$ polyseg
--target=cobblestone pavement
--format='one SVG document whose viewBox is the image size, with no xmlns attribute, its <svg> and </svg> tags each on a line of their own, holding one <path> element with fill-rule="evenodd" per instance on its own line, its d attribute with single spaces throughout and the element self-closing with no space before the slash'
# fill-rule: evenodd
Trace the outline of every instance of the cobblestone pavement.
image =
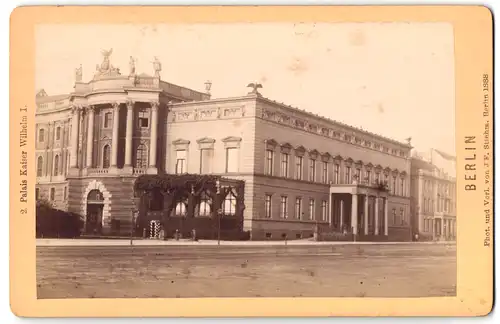
<svg viewBox="0 0 500 324">
<path fill-rule="evenodd" d="M 200 244 L 196 246 L 191 245 L 177 246 L 37 246 L 37 285 L 39 298 L 111 298 L 162 297 L 166 298 L 185 297 L 405 297 L 450 296 L 456 295 L 456 246 L 447 244 L 366 244 L 279 246 L 218 246 Z"/>
</svg>

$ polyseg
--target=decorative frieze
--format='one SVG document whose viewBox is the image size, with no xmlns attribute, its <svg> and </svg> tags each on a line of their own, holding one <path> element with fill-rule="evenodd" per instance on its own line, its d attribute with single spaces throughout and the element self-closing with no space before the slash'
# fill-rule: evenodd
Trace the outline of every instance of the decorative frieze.
<svg viewBox="0 0 500 324">
<path fill-rule="evenodd" d="M 235 107 L 219 107 L 201 108 L 186 110 L 175 110 L 175 107 L 172 111 L 172 122 L 178 122 L 197 121 L 210 120 L 230 118 L 236 118 L 245 117 L 245 106 L 237 106 Z"/>
<path fill-rule="evenodd" d="M 356 133 L 350 130 L 334 129 L 334 128 L 310 122 L 307 120 L 282 112 L 264 108 L 262 111 L 262 118 L 266 120 L 285 125 L 298 129 L 323 136 L 347 142 L 348 143 L 378 150 L 381 150 L 385 153 L 395 155 L 401 157 L 406 157 L 406 154 L 402 151 L 395 149 L 389 150 L 389 148 L 373 141 L 363 138 Z"/>
</svg>

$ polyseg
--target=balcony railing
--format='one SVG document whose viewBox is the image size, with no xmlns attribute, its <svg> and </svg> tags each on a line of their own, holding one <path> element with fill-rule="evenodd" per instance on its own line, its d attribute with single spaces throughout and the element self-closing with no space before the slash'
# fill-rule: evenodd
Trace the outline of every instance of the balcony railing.
<svg viewBox="0 0 500 324">
<path fill-rule="evenodd" d="M 146 174 L 146 169 L 144 168 L 134 168 L 133 170 L 133 174 L 136 175 Z"/>
<path fill-rule="evenodd" d="M 110 169 L 104 168 L 91 168 L 87 170 L 88 175 L 89 174 L 108 174 L 109 170 Z"/>
</svg>

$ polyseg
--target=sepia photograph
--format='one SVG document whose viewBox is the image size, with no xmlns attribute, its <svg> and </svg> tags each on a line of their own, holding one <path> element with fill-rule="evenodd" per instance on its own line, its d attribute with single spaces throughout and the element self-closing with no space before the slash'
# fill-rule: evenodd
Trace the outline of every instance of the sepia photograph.
<svg viewBox="0 0 500 324">
<path fill-rule="evenodd" d="M 454 46 L 453 27 L 446 23 L 296 23 L 176 24 L 40 24 L 35 27 L 35 91 L 36 235 L 36 282 L 38 299 L 86 298 L 295 297 L 432 297 L 456 295 L 457 251 Z"/>
</svg>

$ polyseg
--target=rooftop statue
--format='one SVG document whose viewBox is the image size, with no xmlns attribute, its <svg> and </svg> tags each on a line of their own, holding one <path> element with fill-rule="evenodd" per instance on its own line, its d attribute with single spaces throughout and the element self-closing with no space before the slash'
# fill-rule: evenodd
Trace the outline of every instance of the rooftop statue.
<svg viewBox="0 0 500 324">
<path fill-rule="evenodd" d="M 83 76 L 82 68 L 82 64 L 80 64 L 80 67 L 75 69 L 75 78 L 76 82 L 81 82 L 82 80 L 82 74 Z"/>
<path fill-rule="evenodd" d="M 110 63 L 110 57 L 113 51 L 113 49 L 109 49 L 111 50 L 102 50 L 101 52 L 103 56 L 103 61 L 100 65 L 98 64 L 97 63 L 96 68 L 95 77 L 108 76 L 114 76 L 121 75 L 119 69 L 119 68 L 112 67 L 114 66 Z"/>
<path fill-rule="evenodd" d="M 154 76 L 156 77 L 160 77 L 160 73 L 162 69 L 162 67 L 161 63 L 158 58 L 155 55 L 153 63 L 154 72 L 155 72 Z"/>
<path fill-rule="evenodd" d="M 249 94 L 260 94 L 258 90 L 259 88 L 263 88 L 262 84 L 258 83 L 250 83 L 246 86 L 253 89 Z"/>
<path fill-rule="evenodd" d="M 130 71 L 130 75 L 135 75 L 135 61 L 134 57 L 130 56 L 129 65 Z"/>
</svg>

